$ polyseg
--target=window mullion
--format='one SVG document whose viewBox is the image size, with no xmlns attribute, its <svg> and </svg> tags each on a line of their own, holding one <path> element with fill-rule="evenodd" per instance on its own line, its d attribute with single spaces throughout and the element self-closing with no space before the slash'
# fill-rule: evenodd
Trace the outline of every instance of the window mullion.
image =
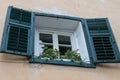
<svg viewBox="0 0 120 80">
<path fill-rule="evenodd" d="M 53 49 L 55 49 L 59 50 L 58 41 L 58 36 L 55 32 L 53 35 Z"/>
</svg>

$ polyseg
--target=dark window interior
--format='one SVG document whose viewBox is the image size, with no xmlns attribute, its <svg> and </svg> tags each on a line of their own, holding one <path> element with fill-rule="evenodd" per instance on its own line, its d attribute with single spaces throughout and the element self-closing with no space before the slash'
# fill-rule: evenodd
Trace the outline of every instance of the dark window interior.
<svg viewBox="0 0 120 80">
<path fill-rule="evenodd" d="M 53 39 L 51 34 L 47 34 L 41 33 L 39 35 L 39 40 L 43 41 L 42 42 L 45 46 L 45 47 L 49 48 L 53 48 L 53 44 L 51 43 L 53 43 Z"/>
<path fill-rule="evenodd" d="M 53 35 L 49 34 L 40 33 L 39 36 L 39 40 L 43 41 L 41 42 L 52 43 L 53 41 L 52 36 Z"/>
<path fill-rule="evenodd" d="M 58 35 L 58 39 L 60 45 L 61 44 L 71 45 L 70 38 L 69 36 Z"/>
<path fill-rule="evenodd" d="M 71 45 L 70 36 L 68 36 L 58 35 L 58 39 L 59 47 L 60 55 L 64 55 L 66 51 L 67 53 L 67 50 L 71 50 Z"/>
<path fill-rule="evenodd" d="M 65 52 L 67 52 L 67 50 L 71 50 L 71 47 L 69 47 L 59 46 L 60 55 L 65 55 Z"/>
</svg>

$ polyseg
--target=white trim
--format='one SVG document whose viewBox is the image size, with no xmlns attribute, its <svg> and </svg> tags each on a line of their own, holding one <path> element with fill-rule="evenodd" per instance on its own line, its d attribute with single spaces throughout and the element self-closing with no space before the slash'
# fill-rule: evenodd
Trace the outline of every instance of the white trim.
<svg viewBox="0 0 120 80">
<path fill-rule="evenodd" d="M 46 30 L 53 31 L 62 32 L 66 32 L 73 33 L 74 31 L 75 30 L 67 29 L 60 29 L 47 27 L 40 27 L 40 30 Z"/>
<path fill-rule="evenodd" d="M 88 53 L 87 46 L 85 39 L 83 30 L 82 25 L 80 22 L 79 25 L 74 34 L 75 34 L 77 45 L 76 43 L 77 47 L 76 45 L 77 49 L 79 49 L 79 52 L 83 61 L 89 63 L 90 61 Z"/>
<path fill-rule="evenodd" d="M 48 45 L 53 45 L 53 43 L 49 43 L 43 42 L 43 44 Z"/>
<path fill-rule="evenodd" d="M 45 34 L 49 33 L 47 34 L 52 34 L 56 33 L 58 35 L 62 35 L 69 36 L 73 34 L 73 32 L 65 31 L 56 30 L 48 29 L 49 30 L 41 29 L 36 29 L 40 32 L 38 33 L 47 33 Z"/>
<path fill-rule="evenodd" d="M 35 43 L 34 41 L 35 45 L 34 50 L 35 50 L 35 54 L 33 55 L 38 56 L 39 56 L 40 52 L 39 54 L 40 50 L 39 52 L 39 33 L 36 29 L 35 31 L 35 39 L 34 37 L 35 41 L 34 39 Z"/>
<path fill-rule="evenodd" d="M 76 50 L 76 43 L 74 34 L 73 34 L 70 36 L 71 40 L 70 38 L 71 42 L 72 50 Z"/>
<path fill-rule="evenodd" d="M 72 47 L 72 45 L 63 44 L 59 44 L 59 46 L 68 47 Z"/>
<path fill-rule="evenodd" d="M 54 33 L 53 36 L 53 49 L 55 49 L 59 50 L 58 43 L 58 37 L 56 33 Z"/>
</svg>

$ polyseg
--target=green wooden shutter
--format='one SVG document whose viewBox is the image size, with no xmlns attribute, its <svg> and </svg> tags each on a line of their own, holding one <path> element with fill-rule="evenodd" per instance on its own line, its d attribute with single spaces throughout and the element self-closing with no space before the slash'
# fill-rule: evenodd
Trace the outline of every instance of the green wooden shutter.
<svg viewBox="0 0 120 80">
<path fill-rule="evenodd" d="M 13 8 L 11 9 L 10 20 L 11 22 L 15 22 L 21 24 L 29 25 L 30 27 L 31 21 L 31 12 L 26 11 L 21 9 Z"/>
<path fill-rule="evenodd" d="M 92 45 L 91 46 L 93 50 L 93 58 L 95 63 L 103 63 L 116 62 L 120 62 L 120 56 L 118 48 L 114 37 L 110 26 L 109 22 L 107 18 L 98 18 L 96 19 L 86 19 L 86 21 L 88 29 L 91 42 Z"/>
<path fill-rule="evenodd" d="M 32 18 L 33 13 L 28 11 L 24 10 L 9 6 L 8 9 L 7 14 L 6 21 L 4 29 L 2 41 L 1 46 L 1 51 L 5 53 L 14 54 L 24 56 L 31 56 L 33 52 L 33 16 Z"/>
<path fill-rule="evenodd" d="M 17 27 L 19 26 L 12 26 L 14 25 L 10 26 L 9 33 L 8 41 L 7 46 L 7 50 L 18 51 L 18 52 L 22 52 L 26 53 L 27 52 L 28 38 L 28 29 Z"/>
</svg>

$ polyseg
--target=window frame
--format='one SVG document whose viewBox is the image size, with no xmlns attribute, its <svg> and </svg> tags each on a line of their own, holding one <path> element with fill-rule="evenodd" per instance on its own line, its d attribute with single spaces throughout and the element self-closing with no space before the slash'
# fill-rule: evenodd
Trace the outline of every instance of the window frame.
<svg viewBox="0 0 120 80">
<path fill-rule="evenodd" d="M 34 57 L 34 54 L 32 57 L 29 61 L 31 63 L 36 63 L 40 64 L 38 63 L 45 64 L 49 64 L 60 65 L 73 66 L 84 67 L 91 68 L 95 68 L 96 67 L 93 61 L 93 58 L 91 53 L 89 52 L 91 52 L 90 47 L 92 46 L 89 46 L 89 40 L 88 36 L 89 38 L 88 34 L 87 36 L 88 32 L 86 29 L 85 20 L 84 18 L 74 17 L 67 16 L 63 15 L 50 14 L 44 13 L 33 12 L 34 16 L 34 23 L 35 21 L 35 16 L 42 16 L 49 17 L 58 18 L 71 20 L 80 21 L 82 25 L 84 36 L 85 34 L 84 38 L 85 36 L 86 46 L 89 53 L 88 54 L 90 60 L 90 64 L 82 62 L 80 63 L 64 61 L 60 60 L 61 61 L 55 60 L 50 60 L 38 59 Z M 35 23 L 34 25 L 34 39 L 35 37 Z"/>
<path fill-rule="evenodd" d="M 46 32 L 41 30 L 37 32 L 40 34 L 40 33 L 47 34 L 51 34 L 52 36 L 52 42 L 53 48 L 51 49 L 57 49 L 59 52 L 59 42 L 58 35 L 67 36 L 71 37 L 70 38 L 71 45 L 69 46 L 71 46 L 71 50 L 73 50 L 73 41 L 71 40 L 72 38 L 72 33 L 63 32 L 51 31 L 46 30 Z M 40 37 L 40 36 L 39 35 L 39 37 Z M 40 43 L 40 40 L 39 41 Z M 37 42 L 38 42 L 38 41 L 37 40 Z M 63 45 L 64 45 L 64 44 L 63 43 Z"/>
</svg>

